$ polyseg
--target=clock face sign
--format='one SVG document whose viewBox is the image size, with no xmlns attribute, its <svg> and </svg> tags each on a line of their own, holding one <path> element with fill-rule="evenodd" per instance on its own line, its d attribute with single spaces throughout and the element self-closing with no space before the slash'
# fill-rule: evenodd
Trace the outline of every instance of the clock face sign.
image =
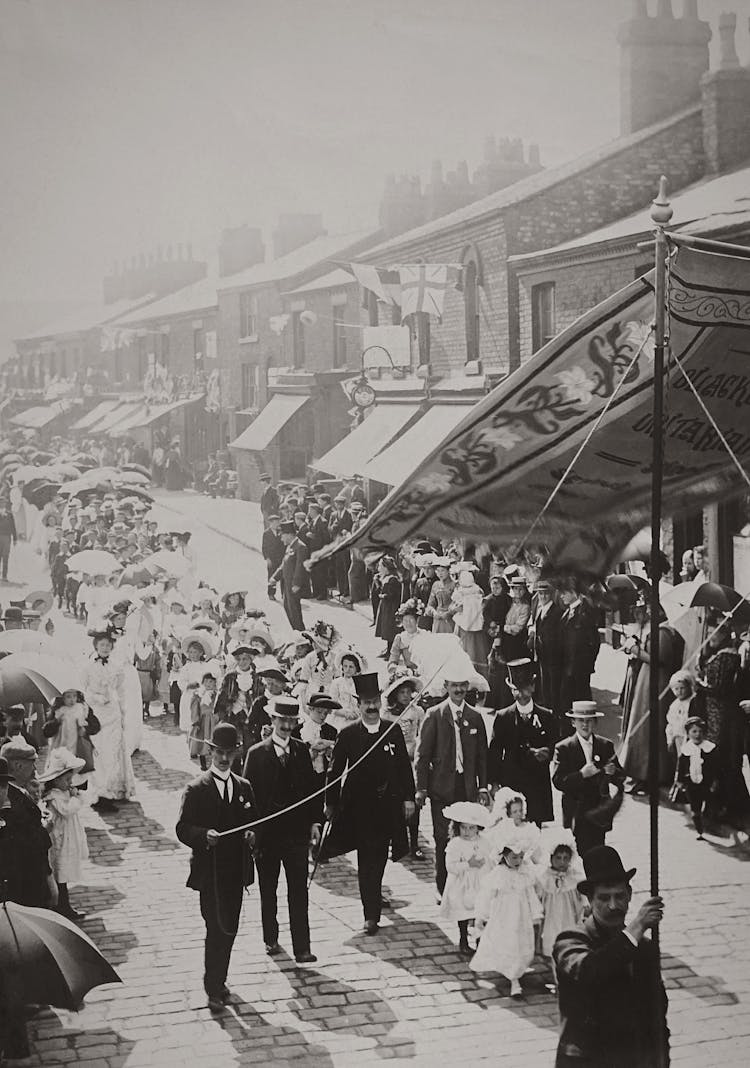
<svg viewBox="0 0 750 1068">
<path fill-rule="evenodd" d="M 361 409 L 366 409 L 374 404 L 376 397 L 374 389 L 367 382 L 357 383 L 352 393 L 352 398 L 356 406 Z"/>
</svg>

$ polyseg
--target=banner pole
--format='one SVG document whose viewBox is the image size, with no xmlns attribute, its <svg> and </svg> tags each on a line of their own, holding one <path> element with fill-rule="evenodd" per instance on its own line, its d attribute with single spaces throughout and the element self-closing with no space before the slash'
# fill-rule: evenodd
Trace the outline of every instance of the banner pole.
<svg viewBox="0 0 750 1068">
<path fill-rule="evenodd" d="M 666 178 L 661 176 L 657 198 L 653 201 L 650 216 L 655 225 L 655 279 L 653 425 L 652 449 L 651 536 L 650 578 L 651 582 L 649 659 L 649 752 L 648 775 L 650 824 L 650 894 L 655 897 L 659 892 L 659 815 L 660 765 L 659 757 L 661 737 L 659 666 L 660 638 L 660 597 L 659 593 L 661 542 L 663 461 L 664 455 L 663 406 L 666 330 L 666 283 L 668 243 L 664 228 L 669 222 L 673 213 L 666 191 Z M 659 932 L 657 927 L 650 933 L 659 958 Z"/>
</svg>

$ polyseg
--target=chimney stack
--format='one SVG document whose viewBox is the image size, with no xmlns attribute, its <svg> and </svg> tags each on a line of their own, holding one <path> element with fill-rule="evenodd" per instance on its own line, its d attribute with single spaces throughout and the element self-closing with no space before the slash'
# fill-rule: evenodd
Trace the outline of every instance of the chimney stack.
<svg viewBox="0 0 750 1068">
<path fill-rule="evenodd" d="M 659 121 L 701 99 L 701 79 L 709 67 L 709 43 L 712 34 L 709 25 L 698 18 L 697 0 L 684 0 L 681 18 L 675 18 L 670 0 L 658 0 L 655 17 L 649 16 L 646 0 L 634 0 L 632 18 L 620 26 L 618 33 L 620 48 L 620 82 L 621 134 L 629 134 Z"/>
<path fill-rule="evenodd" d="M 247 268 L 263 262 L 265 258 L 265 248 L 260 229 L 244 225 L 236 228 L 226 229 L 222 232 L 218 250 L 219 270 L 220 277 L 224 278 Z M 192 262 L 192 247 L 188 245 L 188 262 Z"/>
<path fill-rule="evenodd" d="M 287 213 L 279 216 L 278 224 L 272 235 L 273 258 L 277 259 L 293 251 L 325 233 L 321 215 L 317 214 L 293 213 Z"/>
<path fill-rule="evenodd" d="M 735 13 L 723 13 L 719 20 L 720 55 L 718 69 L 705 74 L 701 84 L 703 108 L 703 137 L 707 174 L 719 174 L 750 158 L 750 69 L 741 67 L 735 46 L 736 18 Z"/>
</svg>

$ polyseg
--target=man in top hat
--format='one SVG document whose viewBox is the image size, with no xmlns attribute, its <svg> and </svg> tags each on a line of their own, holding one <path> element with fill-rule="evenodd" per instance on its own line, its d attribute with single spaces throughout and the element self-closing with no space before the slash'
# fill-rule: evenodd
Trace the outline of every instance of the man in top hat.
<svg viewBox="0 0 750 1068">
<path fill-rule="evenodd" d="M 307 581 L 307 574 L 303 565 L 309 556 L 307 545 L 297 536 L 297 528 L 293 520 L 282 521 L 280 528 L 280 533 L 284 548 L 284 554 L 280 567 L 274 574 L 274 578 L 280 573 L 281 577 L 284 608 L 291 627 L 297 631 L 305 630 L 301 606 L 301 596 Z"/>
<path fill-rule="evenodd" d="M 663 901 L 657 896 L 648 898 L 628 924 L 626 920 L 632 894 L 631 881 L 636 869 L 625 870 L 618 852 L 604 844 L 591 849 L 583 859 L 586 878 L 578 884 L 579 891 L 589 899 L 591 913 L 579 927 L 559 933 L 552 951 L 556 970 L 561 1028 L 555 1064 L 557 1068 L 656 1068 L 669 1064 L 669 1033 L 666 1022 L 667 998 L 661 978 L 657 952 L 645 932 L 657 929 L 663 917 Z"/>
<path fill-rule="evenodd" d="M 595 701 L 573 701 L 572 711 L 566 714 L 573 724 L 575 733 L 556 744 L 552 766 L 552 783 L 562 794 L 563 825 L 572 829 L 581 858 L 595 846 L 604 844 L 606 832 L 611 829 L 614 816 L 621 801 L 621 793 L 625 775 L 616 757 L 613 742 L 594 733 L 595 720 L 604 714 L 598 711 Z M 611 785 L 615 790 L 615 798 L 611 797 Z"/>
<path fill-rule="evenodd" d="M 436 858 L 436 885 L 441 896 L 446 882 L 445 851 L 447 846 L 449 822 L 443 815 L 443 809 L 455 801 L 489 800 L 487 790 L 487 743 L 485 727 L 480 714 L 464 701 L 468 690 L 471 664 L 467 656 L 465 666 L 463 661 L 448 666 L 445 673 L 446 699 L 429 710 L 421 726 L 416 753 L 417 803 L 421 805 L 429 797 L 431 808 Z"/>
<path fill-rule="evenodd" d="M 537 695 L 541 704 L 550 709 L 559 718 L 565 710 L 560 707 L 560 692 L 562 677 L 563 651 L 562 638 L 562 610 L 555 601 L 553 587 L 547 579 L 538 579 L 534 586 L 532 617 L 529 633 L 530 650 L 537 665 Z"/>
<path fill-rule="evenodd" d="M 328 774 L 329 785 L 326 794 L 326 817 L 333 822 L 327 855 L 339 855 L 356 848 L 359 887 L 367 935 L 376 935 L 383 905 L 382 882 L 390 845 L 392 859 L 397 860 L 408 852 L 407 824 L 414 814 L 414 778 L 403 734 L 400 729 L 381 721 L 381 696 L 377 672 L 353 676 L 361 721 L 342 728 L 335 742 Z M 345 770 L 347 774 L 343 787 L 339 781 Z"/>
<path fill-rule="evenodd" d="M 560 706 L 567 713 L 575 700 L 591 700 L 591 679 L 600 645 L 600 639 L 595 611 L 580 595 L 574 585 L 562 592 L 564 607 L 561 620 L 562 644 L 562 672 L 560 696 Z"/>
<path fill-rule="evenodd" d="M 328 525 L 323 517 L 320 505 L 314 500 L 308 504 L 308 515 L 309 533 L 308 542 L 311 553 L 315 553 L 325 547 L 330 541 L 330 535 Z M 328 560 L 312 564 L 310 574 L 312 589 L 312 598 L 319 600 L 327 600 L 328 594 Z"/>
<path fill-rule="evenodd" d="M 490 746 L 491 761 L 499 766 L 499 783 L 523 793 L 527 802 L 527 819 L 539 825 L 554 819 L 549 767 L 559 732 L 552 712 L 534 701 L 536 673 L 531 659 L 521 659 L 507 664 L 507 679 L 514 703 L 498 712 Z"/>
<path fill-rule="evenodd" d="M 273 577 L 281 565 L 284 555 L 284 545 L 280 533 L 280 516 L 273 512 L 266 517 L 267 527 L 263 530 L 261 552 L 266 564 L 268 580 L 267 589 L 269 599 L 276 599 L 276 582 Z"/>
<path fill-rule="evenodd" d="M 177 838 L 192 849 L 188 887 L 199 892 L 201 912 L 206 928 L 204 966 L 204 985 L 211 1013 L 221 1014 L 231 995 L 226 985 L 230 956 L 238 929 L 244 888 L 252 883 L 254 876 L 250 846 L 255 839 L 252 831 L 241 831 L 224 836 L 220 833 L 248 824 L 259 817 L 250 783 L 231 772 L 231 766 L 239 747 L 238 733 L 232 724 L 220 723 L 214 729 L 211 741 L 212 759 L 210 769 L 188 784 L 184 792 L 176 829 Z"/>
<path fill-rule="evenodd" d="M 262 491 L 260 501 L 260 508 L 263 518 L 267 523 L 269 515 L 277 514 L 280 502 L 278 491 L 273 485 L 271 476 L 265 473 L 260 475 L 260 480 L 262 487 Z"/>
<path fill-rule="evenodd" d="M 272 734 L 248 750 L 244 772 L 252 786 L 260 816 L 279 815 L 257 828 L 257 855 L 263 934 L 267 955 L 274 956 L 282 951 L 278 941 L 277 894 L 279 876 L 282 864 L 285 872 L 292 949 L 297 963 L 314 963 L 317 958 L 311 953 L 308 911 L 308 853 L 319 844 L 322 813 L 322 797 L 314 797 L 305 804 L 297 804 L 316 792 L 317 782 L 307 746 L 292 734 L 299 725 L 299 705 L 294 698 L 279 695 L 269 710 L 273 727 Z"/>
</svg>

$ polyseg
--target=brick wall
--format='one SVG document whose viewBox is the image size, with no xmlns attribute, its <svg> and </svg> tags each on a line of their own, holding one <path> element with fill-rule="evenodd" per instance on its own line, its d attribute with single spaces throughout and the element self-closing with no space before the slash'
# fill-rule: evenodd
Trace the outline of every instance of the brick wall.
<svg viewBox="0 0 750 1068">
<path fill-rule="evenodd" d="M 285 294 L 282 299 L 284 313 L 290 314 L 293 306 L 302 306 L 316 315 L 316 322 L 304 326 L 305 360 L 300 370 L 316 372 L 333 369 L 334 317 L 334 308 L 341 309 L 344 322 L 361 326 L 366 325 L 368 321 L 366 310 L 362 309 L 359 284 L 353 281 L 350 285 L 331 289 L 319 290 L 297 294 Z M 346 329 L 346 367 L 357 370 L 361 366 L 362 338 L 362 329 Z M 292 329 L 290 322 L 281 336 L 283 355 L 280 365 L 292 367 L 293 363 Z"/>
</svg>

